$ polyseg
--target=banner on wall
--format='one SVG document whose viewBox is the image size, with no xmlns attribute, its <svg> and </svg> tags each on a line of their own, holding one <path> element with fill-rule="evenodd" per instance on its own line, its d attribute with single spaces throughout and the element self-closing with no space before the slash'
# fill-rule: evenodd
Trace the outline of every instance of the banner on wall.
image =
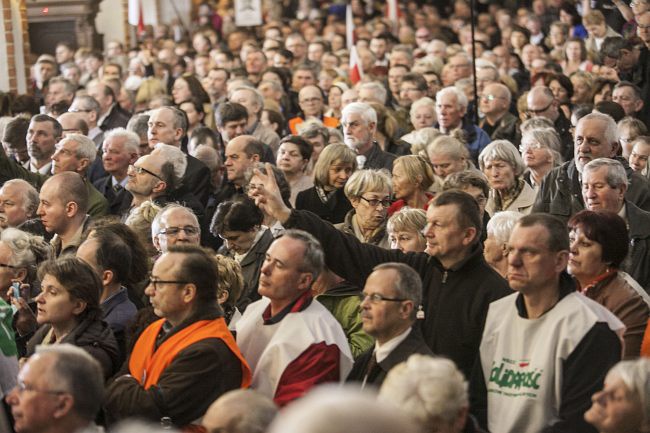
<svg viewBox="0 0 650 433">
<path fill-rule="evenodd" d="M 239 27 L 258 26 L 262 24 L 262 4 L 261 0 L 235 0 L 234 4 L 235 10 L 235 24 Z"/>
</svg>

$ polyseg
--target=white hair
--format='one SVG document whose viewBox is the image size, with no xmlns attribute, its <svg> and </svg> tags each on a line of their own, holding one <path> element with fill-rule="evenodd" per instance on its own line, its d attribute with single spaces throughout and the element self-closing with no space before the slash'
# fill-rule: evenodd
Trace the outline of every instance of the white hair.
<svg viewBox="0 0 650 433">
<path fill-rule="evenodd" d="M 97 148 L 95 144 L 91 139 L 84 135 L 80 134 L 69 134 L 62 139 L 58 144 L 62 144 L 67 141 L 72 141 L 78 144 L 76 151 L 76 157 L 80 159 L 85 158 L 89 160 L 89 163 L 91 163 L 96 159 L 97 153 Z"/>
<path fill-rule="evenodd" d="M 628 389 L 630 393 L 636 395 L 639 399 L 643 418 L 641 431 L 645 431 L 642 426 L 650 427 L 650 359 L 646 358 L 641 358 L 633 360 L 627 360 L 621 361 L 611 368 L 606 377 L 605 383 L 615 377 L 619 378 Z"/>
<path fill-rule="evenodd" d="M 174 146 L 162 143 L 157 143 L 154 151 L 164 157 L 166 165 L 168 163 L 172 165 L 174 178 L 173 181 L 174 185 L 179 185 L 184 175 L 187 168 L 187 159 L 185 154 L 178 148 Z"/>
<path fill-rule="evenodd" d="M 463 91 L 454 86 L 448 86 L 438 91 L 436 95 L 436 101 L 439 105 L 444 96 L 453 95 L 457 98 L 457 105 L 460 110 L 464 110 L 467 109 L 468 101 L 467 97 Z"/>
<path fill-rule="evenodd" d="M 387 100 L 387 91 L 385 87 L 381 84 L 377 82 L 373 81 L 369 82 L 362 83 L 358 88 L 358 92 L 364 89 L 372 91 L 373 95 L 380 103 L 385 105 Z"/>
<path fill-rule="evenodd" d="M 136 133 L 132 132 L 120 127 L 108 131 L 104 137 L 104 141 L 111 139 L 119 138 L 124 140 L 124 148 L 127 152 L 132 153 L 138 153 L 140 141 L 139 137 Z"/>
<path fill-rule="evenodd" d="M 416 110 L 420 108 L 425 106 L 430 107 L 433 111 L 435 117 L 435 101 L 432 99 L 428 97 L 421 97 L 412 103 L 410 111 L 410 115 L 411 117 L 415 114 Z"/>
<path fill-rule="evenodd" d="M 21 193 L 23 200 L 23 210 L 27 213 L 29 217 L 33 217 L 39 204 L 39 194 L 35 187 L 28 182 L 22 179 L 12 179 L 5 182 L 2 186 L 2 188 L 9 186 L 14 186 L 19 188 L 22 190 Z"/>
<path fill-rule="evenodd" d="M 606 126 L 604 134 L 604 137 L 607 143 L 611 145 L 618 142 L 617 125 L 614 119 L 609 115 L 598 112 L 592 112 L 583 117 L 578 121 L 578 125 L 583 122 L 596 120 L 605 123 Z"/>
<path fill-rule="evenodd" d="M 347 117 L 351 114 L 360 114 L 363 119 L 366 123 L 377 123 L 377 115 L 374 109 L 368 104 L 360 102 L 353 102 L 344 107 L 342 111 L 341 118 L 341 123 L 345 123 L 347 121 Z"/>
<path fill-rule="evenodd" d="M 483 172 L 486 164 L 491 161 L 498 160 L 503 161 L 511 166 L 514 171 L 515 176 L 518 177 L 522 175 L 526 168 L 520 153 L 518 149 L 508 140 L 494 140 L 484 148 L 479 155 L 479 167 Z"/>
<path fill-rule="evenodd" d="M 457 419 L 462 410 L 468 408 L 468 385 L 463 375 L 452 361 L 444 358 L 435 358 L 419 354 L 413 354 L 407 361 L 403 362 L 391 369 L 383 383 L 379 395 L 379 401 L 389 402 L 397 406 L 410 417 L 415 419 L 423 426 L 429 425 L 436 420 L 443 420 L 449 422 Z"/>
<path fill-rule="evenodd" d="M 167 227 L 161 227 L 161 221 L 163 217 L 173 210 L 178 209 L 186 212 L 195 222 L 196 226 L 200 228 L 200 225 L 197 217 L 193 211 L 189 208 L 181 205 L 177 203 L 170 203 L 158 211 L 151 223 L 151 230 L 152 238 L 156 237 L 161 229 Z"/>
<path fill-rule="evenodd" d="M 511 233 L 518 220 L 524 215 L 514 211 L 504 211 L 500 212 L 497 212 L 488 222 L 486 227 L 488 235 L 493 234 L 495 241 L 498 245 L 502 245 L 508 242 Z"/>
</svg>

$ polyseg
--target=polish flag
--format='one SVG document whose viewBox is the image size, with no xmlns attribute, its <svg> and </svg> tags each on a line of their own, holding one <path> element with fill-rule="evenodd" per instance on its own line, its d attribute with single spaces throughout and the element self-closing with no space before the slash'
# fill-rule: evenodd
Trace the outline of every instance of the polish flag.
<svg viewBox="0 0 650 433">
<path fill-rule="evenodd" d="M 352 8 L 349 3 L 346 8 L 346 42 L 348 50 L 351 50 L 354 45 L 355 41 L 354 34 L 354 23 L 353 19 Z"/>
<path fill-rule="evenodd" d="M 157 7 L 156 0 L 128 0 L 128 24 L 138 27 L 138 32 L 144 31 L 144 25 L 157 25 Z"/>
<path fill-rule="evenodd" d="M 358 55 L 356 47 L 355 48 L 354 44 L 350 50 L 349 76 L 351 83 L 354 85 L 360 81 L 363 77 L 364 72 Z"/>
<path fill-rule="evenodd" d="M 387 0 L 386 7 L 386 16 L 392 25 L 393 29 L 392 29 L 395 34 L 398 29 L 399 13 L 398 4 L 397 0 Z"/>
</svg>

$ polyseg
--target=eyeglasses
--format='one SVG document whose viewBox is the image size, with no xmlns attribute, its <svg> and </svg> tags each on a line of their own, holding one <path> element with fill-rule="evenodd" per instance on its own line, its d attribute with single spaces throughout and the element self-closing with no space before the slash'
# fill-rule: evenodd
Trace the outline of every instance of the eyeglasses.
<svg viewBox="0 0 650 433">
<path fill-rule="evenodd" d="M 13 269 L 17 269 L 17 267 L 12 265 L 0 263 L 0 267 L 8 268 Z"/>
<path fill-rule="evenodd" d="M 363 292 L 359 294 L 361 301 L 365 301 L 368 297 L 371 303 L 376 304 L 383 301 L 390 302 L 402 302 L 407 301 L 410 299 L 398 298 L 389 298 L 384 296 L 377 293 L 368 294 Z"/>
<path fill-rule="evenodd" d="M 313 103 L 317 102 L 322 101 L 322 98 L 318 97 L 314 97 L 312 98 L 308 98 L 300 100 L 300 103 Z"/>
<path fill-rule="evenodd" d="M 536 109 L 538 110 L 533 109 L 529 109 L 525 112 L 530 116 L 531 115 L 538 115 L 548 110 L 552 105 L 554 101 L 553 99 L 547 106 L 542 109 Z"/>
<path fill-rule="evenodd" d="M 93 111 L 94 110 L 84 109 L 68 109 L 68 112 L 71 113 L 85 113 Z"/>
<path fill-rule="evenodd" d="M 650 23 L 649 25 L 645 25 L 638 23 L 637 24 L 637 28 L 641 30 L 646 30 L 650 29 Z M 632 7 L 632 4 L 631 5 Z"/>
<path fill-rule="evenodd" d="M 39 389 L 27 384 L 23 380 L 18 380 L 17 385 L 16 383 L 15 389 L 20 393 L 26 391 L 35 392 L 54 395 L 59 395 L 67 393 L 67 391 L 49 390 Z"/>
<path fill-rule="evenodd" d="M 149 284 L 153 286 L 154 290 L 158 291 L 159 289 L 159 285 L 164 284 L 188 284 L 192 283 L 188 281 L 172 280 L 158 280 L 150 277 L 149 282 Z"/>
<path fill-rule="evenodd" d="M 536 150 L 541 149 L 544 147 L 539 143 L 531 143 L 529 144 L 522 144 L 519 146 L 519 150 L 522 154 L 528 149 Z"/>
<path fill-rule="evenodd" d="M 491 102 L 492 101 L 496 99 L 505 99 L 504 97 L 491 94 L 487 94 L 489 95 L 482 95 L 481 99 L 486 100 Z"/>
<path fill-rule="evenodd" d="M 360 198 L 367 202 L 371 207 L 376 207 L 380 204 L 385 208 L 389 207 L 391 205 L 391 201 L 389 198 L 379 199 L 368 199 L 362 196 L 360 196 Z"/>
<path fill-rule="evenodd" d="M 158 234 L 169 236 L 176 236 L 182 231 L 184 231 L 186 235 L 191 236 L 197 235 L 199 232 L 199 228 L 194 226 L 186 226 L 182 227 L 170 227 L 160 230 Z"/>
<path fill-rule="evenodd" d="M 158 175 L 153 172 L 146 169 L 140 166 L 136 166 L 131 164 L 130 166 L 129 164 L 129 169 L 138 174 L 146 173 L 155 177 L 162 181 L 163 179 Z"/>
</svg>

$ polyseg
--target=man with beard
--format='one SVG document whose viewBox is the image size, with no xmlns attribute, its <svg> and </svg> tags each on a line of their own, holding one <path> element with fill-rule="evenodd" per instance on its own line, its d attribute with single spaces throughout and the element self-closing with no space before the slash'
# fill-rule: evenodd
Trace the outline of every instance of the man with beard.
<svg viewBox="0 0 650 433">
<path fill-rule="evenodd" d="M 345 144 L 358 154 L 357 161 L 360 169 L 386 169 L 392 172 L 392 166 L 396 156 L 383 151 L 374 139 L 374 135 L 377 128 L 377 116 L 375 111 L 370 105 L 358 102 L 354 102 L 346 106 L 342 111 L 341 122 L 343 126 Z"/>
</svg>

